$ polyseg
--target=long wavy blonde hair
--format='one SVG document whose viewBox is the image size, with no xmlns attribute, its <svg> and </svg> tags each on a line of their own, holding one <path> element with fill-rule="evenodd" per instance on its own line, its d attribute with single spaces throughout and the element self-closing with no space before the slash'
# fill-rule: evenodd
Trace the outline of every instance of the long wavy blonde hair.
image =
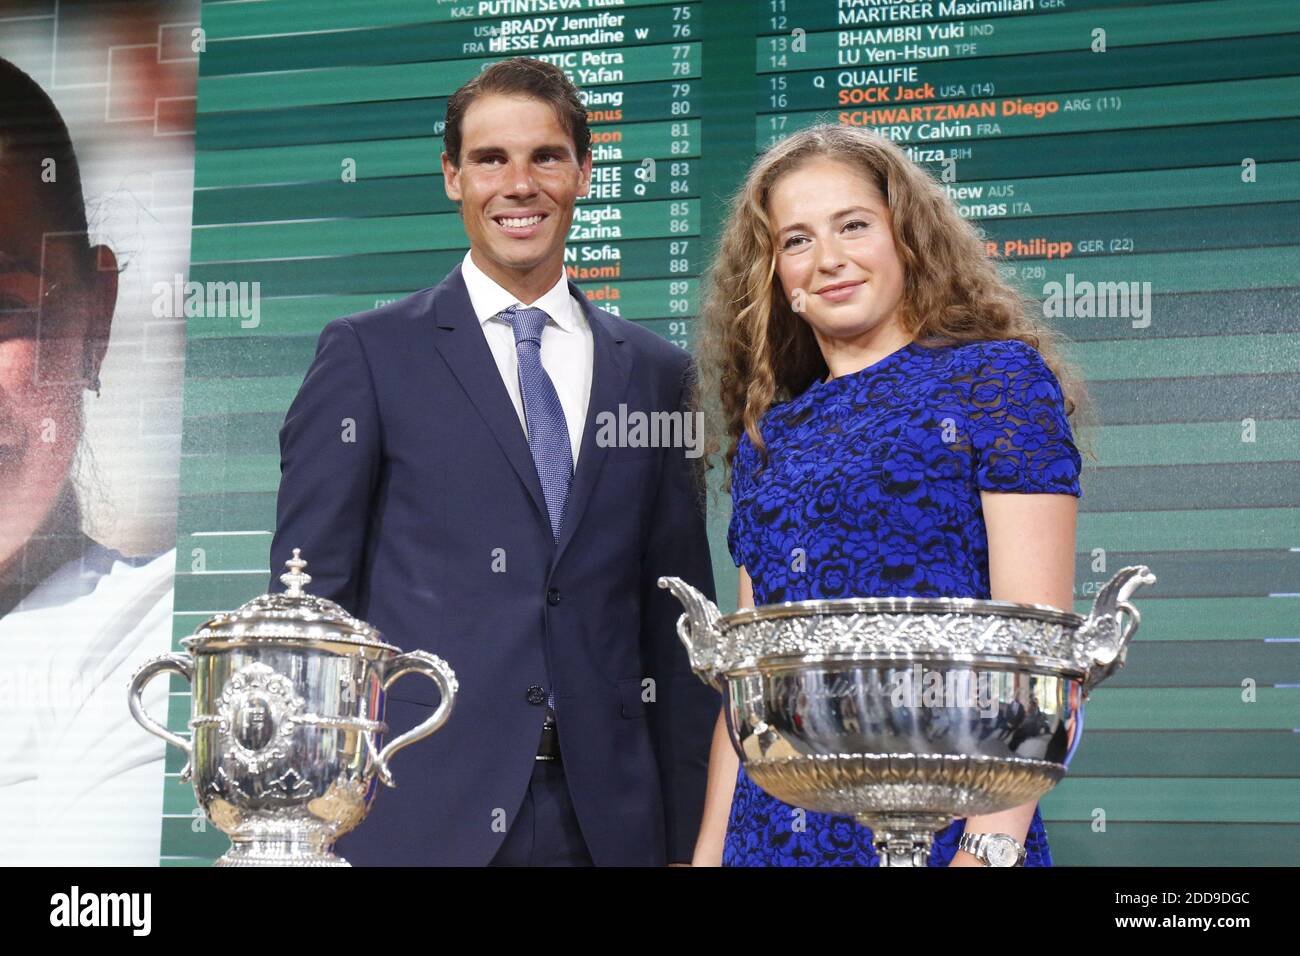
<svg viewBox="0 0 1300 956">
<path fill-rule="evenodd" d="M 726 225 L 707 277 L 697 343 L 701 371 L 697 398 L 711 420 L 709 458 L 723 448 L 728 477 L 741 433 L 747 433 L 765 461 L 767 450 L 758 424 L 768 409 L 801 393 L 829 371 L 809 325 L 795 313 L 776 276 L 776 249 L 767 205 L 775 182 L 783 175 L 816 158 L 831 158 L 857 168 L 873 183 L 891 210 L 893 240 L 905 273 L 900 313 L 904 330 L 918 340 L 953 343 L 1017 339 L 1035 348 L 1060 382 L 1074 433 L 1094 422 L 1095 414 L 1080 372 L 1060 354 L 1064 337 L 1034 317 L 1035 304 L 1001 277 L 996 264 L 985 252 L 985 237 L 962 216 L 943 188 L 888 138 L 861 128 L 824 124 L 799 131 L 761 153 L 731 201 Z M 1080 449 L 1096 460 L 1085 439 Z"/>
</svg>

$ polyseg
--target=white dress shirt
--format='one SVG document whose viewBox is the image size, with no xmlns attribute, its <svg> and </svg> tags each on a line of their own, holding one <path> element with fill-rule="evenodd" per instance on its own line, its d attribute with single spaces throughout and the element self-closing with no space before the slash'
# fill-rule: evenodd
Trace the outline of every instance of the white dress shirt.
<svg viewBox="0 0 1300 956">
<path fill-rule="evenodd" d="M 591 387 L 594 352 L 593 336 L 582 307 L 569 293 L 566 273 L 562 270 L 556 284 L 534 303 L 522 303 L 479 269 L 467 251 L 462 267 L 462 274 L 474 310 L 525 433 L 527 428 L 525 411 L 519 380 L 517 353 L 513 325 L 498 314 L 513 305 L 541 309 L 550 316 L 541 336 L 541 362 L 556 389 L 568 427 L 575 470 L 584 432 Z"/>
<path fill-rule="evenodd" d="M 0 865 L 151 866 L 158 865 L 164 794 L 164 743 L 141 728 L 130 715 L 127 702 L 129 678 L 143 662 L 171 649 L 175 549 L 154 558 L 127 558 L 92 541 L 84 554 L 60 567 L 0 620 Z M 165 674 L 148 684 L 143 701 L 148 712 L 159 722 L 167 720 L 169 679 Z M 184 792 L 172 777 L 167 783 L 180 798 Z"/>
</svg>

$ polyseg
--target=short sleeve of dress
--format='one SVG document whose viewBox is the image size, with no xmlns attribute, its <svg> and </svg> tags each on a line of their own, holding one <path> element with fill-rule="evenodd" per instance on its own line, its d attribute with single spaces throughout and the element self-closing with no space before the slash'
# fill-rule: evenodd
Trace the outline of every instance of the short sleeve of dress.
<svg viewBox="0 0 1300 956">
<path fill-rule="evenodd" d="M 737 567 L 744 566 L 750 535 L 748 520 L 748 510 L 753 498 L 753 480 L 757 451 L 746 433 L 741 433 L 733 463 L 731 481 L 732 510 L 728 531 L 728 549 Z"/>
<path fill-rule="evenodd" d="M 1079 481 L 1082 463 L 1065 412 L 1064 398 L 1059 382 L 1036 349 L 1016 339 L 985 343 L 973 372 L 968 417 L 977 487 L 994 492 L 1037 493 L 1060 493 L 1082 497 Z"/>
</svg>

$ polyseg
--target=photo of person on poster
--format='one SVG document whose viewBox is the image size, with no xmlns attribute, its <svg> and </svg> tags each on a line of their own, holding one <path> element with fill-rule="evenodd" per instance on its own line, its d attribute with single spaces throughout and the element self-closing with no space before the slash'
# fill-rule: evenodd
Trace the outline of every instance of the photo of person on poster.
<svg viewBox="0 0 1300 956">
<path fill-rule="evenodd" d="M 39 84 L 8 60 L 0 61 L 0 304 L 0 727 L 0 863 L 151 865 L 157 864 L 163 776 L 163 744 L 138 728 L 127 710 L 126 685 L 136 666 L 170 648 L 174 548 L 156 556 L 128 557 L 87 535 L 83 519 L 84 412 L 87 401 L 96 401 L 118 298 L 119 262 L 109 246 L 90 243 L 78 161 L 62 116 Z M 145 702 L 155 713 L 164 711 L 168 687 L 160 681 Z"/>
</svg>

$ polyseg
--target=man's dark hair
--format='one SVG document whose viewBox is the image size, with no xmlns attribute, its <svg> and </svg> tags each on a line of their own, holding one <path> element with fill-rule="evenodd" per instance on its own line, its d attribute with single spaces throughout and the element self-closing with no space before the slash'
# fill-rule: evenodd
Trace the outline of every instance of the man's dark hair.
<svg viewBox="0 0 1300 956">
<path fill-rule="evenodd" d="M 457 90 L 448 101 L 445 124 L 444 147 L 453 164 L 459 169 L 461 145 L 461 125 L 465 112 L 475 99 L 485 94 L 502 94 L 535 98 L 552 106 L 573 141 L 577 160 L 581 162 L 590 147 L 590 132 L 587 121 L 587 111 L 576 88 L 561 69 L 549 63 L 529 57 L 516 57 L 493 64 Z"/>
<path fill-rule="evenodd" d="M 40 183 L 45 159 L 54 160 L 56 177 L 41 193 L 41 206 L 49 216 L 47 228 L 57 232 L 73 234 L 82 248 L 83 259 L 89 251 L 86 212 L 78 163 L 67 127 L 52 100 L 36 81 L 7 59 L 0 58 L 0 161 L 15 167 L 28 177 L 21 188 L 31 188 L 29 183 Z"/>
</svg>

